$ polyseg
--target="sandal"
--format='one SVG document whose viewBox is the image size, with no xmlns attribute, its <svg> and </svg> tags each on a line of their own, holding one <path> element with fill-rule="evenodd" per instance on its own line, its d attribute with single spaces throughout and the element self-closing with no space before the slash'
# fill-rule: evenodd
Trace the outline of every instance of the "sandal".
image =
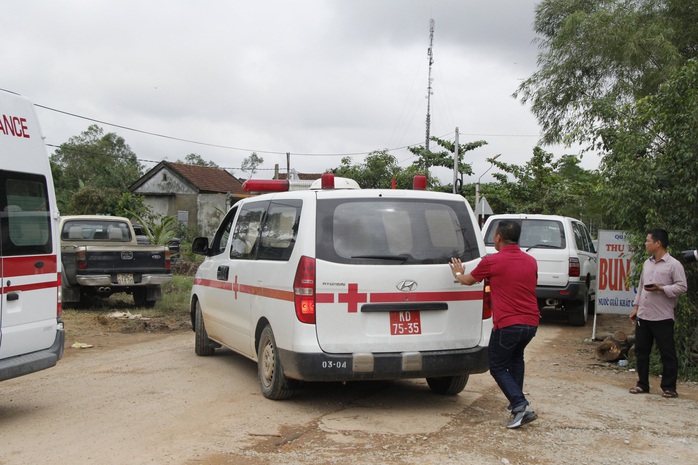
<svg viewBox="0 0 698 465">
<path fill-rule="evenodd" d="M 662 397 L 667 398 L 676 398 L 678 397 L 678 393 L 676 391 L 670 390 L 664 390 L 662 396 Z"/>
<path fill-rule="evenodd" d="M 648 392 L 643 389 L 643 388 L 639 386 L 635 386 L 629 390 L 629 393 L 634 394 L 644 394 Z"/>
</svg>

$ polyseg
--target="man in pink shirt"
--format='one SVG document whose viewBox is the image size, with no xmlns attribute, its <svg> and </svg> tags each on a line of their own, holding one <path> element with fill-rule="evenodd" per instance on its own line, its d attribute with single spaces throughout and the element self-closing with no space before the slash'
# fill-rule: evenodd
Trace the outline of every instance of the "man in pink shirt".
<svg viewBox="0 0 698 465">
<path fill-rule="evenodd" d="M 637 360 L 638 383 L 629 391 L 633 394 L 650 393 L 649 376 L 650 354 L 654 340 L 659 350 L 663 367 L 661 382 L 662 396 L 668 398 L 678 397 L 676 389 L 678 366 L 674 337 L 674 309 L 679 295 L 687 291 L 687 282 L 683 266 L 666 251 L 669 241 L 668 231 L 661 229 L 653 229 L 648 232 L 645 243 L 646 251 L 652 256 L 644 263 L 632 312 L 629 317 L 635 324 L 635 352 Z"/>
<path fill-rule="evenodd" d="M 461 259 L 453 258 L 450 264 L 453 275 L 461 284 L 470 285 L 488 278 L 490 284 L 493 314 L 493 326 L 488 349 L 490 373 L 509 401 L 512 417 L 506 427 L 517 428 L 536 419 L 537 415 L 531 408 L 523 392 L 525 364 L 524 359 L 524 349 L 535 335 L 538 327 L 540 316 L 536 295 L 537 271 L 537 262 L 532 256 L 522 251 L 518 244 L 521 231 L 520 225 L 517 221 L 503 220 L 497 224 L 494 237 L 494 244 L 498 253 L 483 258 L 473 271 L 466 275 Z"/>
</svg>

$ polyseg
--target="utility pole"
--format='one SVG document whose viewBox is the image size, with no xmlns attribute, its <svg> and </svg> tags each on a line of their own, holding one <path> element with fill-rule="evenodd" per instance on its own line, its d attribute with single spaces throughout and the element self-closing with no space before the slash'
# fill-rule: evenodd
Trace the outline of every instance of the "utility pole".
<svg viewBox="0 0 698 465">
<path fill-rule="evenodd" d="M 458 193 L 457 187 L 459 170 L 459 130 L 457 126 L 455 129 L 455 148 L 454 152 L 453 185 L 453 192 L 454 194 Z"/>
<path fill-rule="evenodd" d="M 430 105 L 431 95 L 433 94 L 432 85 L 432 77 L 433 53 L 432 49 L 433 45 L 434 28 L 435 22 L 433 19 L 430 19 L 430 42 L 428 50 L 428 81 L 427 104 L 426 127 L 426 131 L 425 150 L 429 152 L 430 126 L 430 122 L 431 118 L 430 111 Z"/>
</svg>

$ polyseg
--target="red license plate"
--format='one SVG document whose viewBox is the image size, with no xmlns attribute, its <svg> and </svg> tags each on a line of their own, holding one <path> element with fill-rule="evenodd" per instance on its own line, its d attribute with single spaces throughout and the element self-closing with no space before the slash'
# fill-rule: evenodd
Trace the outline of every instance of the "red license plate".
<svg viewBox="0 0 698 465">
<path fill-rule="evenodd" d="M 391 335 L 410 335 L 421 334 L 421 328 L 420 311 L 395 311 L 390 313 L 390 327 Z"/>
</svg>

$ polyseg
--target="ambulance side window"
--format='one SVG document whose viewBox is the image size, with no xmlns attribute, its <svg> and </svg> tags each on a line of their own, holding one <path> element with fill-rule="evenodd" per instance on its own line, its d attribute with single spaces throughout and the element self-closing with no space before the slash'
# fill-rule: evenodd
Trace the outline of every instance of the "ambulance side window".
<svg viewBox="0 0 698 465">
<path fill-rule="evenodd" d="M 286 261 L 290 258 L 296 239 L 297 235 L 302 203 L 300 200 L 286 200 L 282 201 L 275 201 L 271 203 L 262 229 L 259 249 L 257 257 L 260 260 L 273 260 Z"/>
<path fill-rule="evenodd" d="M 226 247 L 235 215 L 237 211 L 237 207 L 233 207 L 228 212 L 215 234 L 210 246 L 210 250 L 212 251 L 212 255 L 217 255 L 223 253 Z"/>
<path fill-rule="evenodd" d="M 44 254 L 52 253 L 50 209 L 46 179 L 41 175 L 4 171 L 0 171 L 0 229 L 2 238 L 1 245 L 2 256 Z"/>
<path fill-rule="evenodd" d="M 255 259 L 259 240 L 260 231 L 263 219 L 269 205 L 269 201 L 247 203 L 241 208 L 236 221 L 233 230 L 230 254 L 230 259 Z"/>
</svg>

